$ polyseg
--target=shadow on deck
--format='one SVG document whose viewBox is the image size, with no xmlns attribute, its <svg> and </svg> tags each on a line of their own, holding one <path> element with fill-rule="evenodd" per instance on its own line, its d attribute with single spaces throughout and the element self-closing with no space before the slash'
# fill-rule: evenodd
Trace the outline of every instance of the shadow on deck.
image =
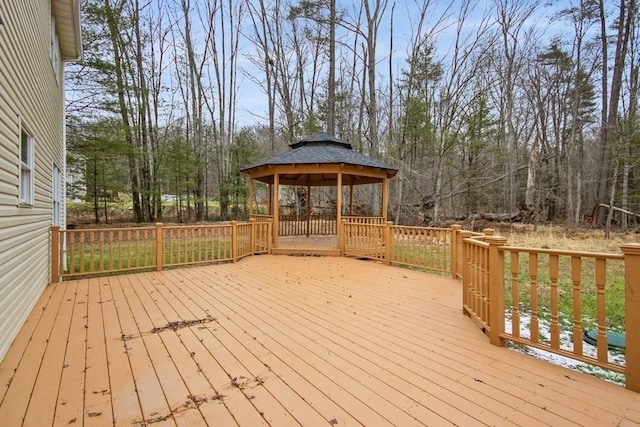
<svg viewBox="0 0 640 427">
<path fill-rule="evenodd" d="M 640 424 L 640 395 L 615 385 L 490 344 L 474 322 L 461 312 L 461 284 L 455 280 L 400 268 L 345 258 L 255 256 L 236 263 L 63 282 L 47 288 L 0 367 L 0 420 L 2 425 L 152 425 L 340 425 L 631 425 Z"/>
</svg>

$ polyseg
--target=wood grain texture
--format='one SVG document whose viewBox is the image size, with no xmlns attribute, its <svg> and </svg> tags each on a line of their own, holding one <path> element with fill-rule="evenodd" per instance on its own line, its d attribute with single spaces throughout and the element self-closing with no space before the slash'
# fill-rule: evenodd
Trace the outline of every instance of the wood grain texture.
<svg viewBox="0 0 640 427">
<path fill-rule="evenodd" d="M 376 263 L 345 258 L 256 256 L 234 263 L 64 282 L 45 293 L 32 317 L 0 366 L 3 380 L 9 384 L 0 398 L 0 415 L 14 425 L 29 425 L 25 420 L 38 420 L 40 425 L 128 425 L 272 425 L 277 426 L 300 425 L 635 425 L 640 424 L 640 395 L 604 381 L 572 371 L 491 344 L 471 319 L 461 313 L 462 287 L 456 280 Z"/>
</svg>

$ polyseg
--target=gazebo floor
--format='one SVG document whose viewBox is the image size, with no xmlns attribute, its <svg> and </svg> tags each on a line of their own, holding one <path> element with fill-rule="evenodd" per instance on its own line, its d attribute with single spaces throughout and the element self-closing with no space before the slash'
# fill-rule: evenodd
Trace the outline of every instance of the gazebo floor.
<svg viewBox="0 0 640 427">
<path fill-rule="evenodd" d="M 460 425 L 632 426 L 640 424 L 640 395 L 613 384 L 492 345 L 473 322 L 461 313 L 461 285 L 452 279 L 348 258 L 254 256 L 237 263 L 69 281 L 48 287 L 0 366 L 0 424 L 8 426 L 85 425 L 277 425 L 371 425 Z"/>
</svg>

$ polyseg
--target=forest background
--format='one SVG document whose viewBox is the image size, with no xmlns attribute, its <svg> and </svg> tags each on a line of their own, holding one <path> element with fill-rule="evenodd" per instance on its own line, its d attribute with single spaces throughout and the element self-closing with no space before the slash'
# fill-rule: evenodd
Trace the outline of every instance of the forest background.
<svg viewBox="0 0 640 427">
<path fill-rule="evenodd" d="M 247 216 L 247 178 L 239 172 L 243 166 L 287 149 L 287 145 L 317 131 L 327 131 L 352 144 L 354 149 L 399 169 L 391 184 L 389 218 L 400 224 L 436 224 L 496 212 L 538 223 L 559 223 L 569 228 L 590 224 L 636 228 L 638 216 L 620 212 L 640 212 L 640 149 L 638 107 L 640 64 L 640 31 L 635 0 L 574 0 L 568 1 L 492 0 L 418 1 L 366 0 L 359 2 L 333 0 L 82 0 L 84 61 L 66 68 L 69 200 L 90 201 L 96 222 L 107 216 L 109 202 L 124 201 L 134 222 L 151 222 L 170 217 L 180 222 L 241 218 Z M 376 203 L 371 191 L 358 190 L 358 209 L 364 214 L 373 214 Z M 291 206 L 300 201 L 294 188 L 289 194 Z M 600 205 L 617 206 L 620 210 L 595 209 Z"/>
</svg>

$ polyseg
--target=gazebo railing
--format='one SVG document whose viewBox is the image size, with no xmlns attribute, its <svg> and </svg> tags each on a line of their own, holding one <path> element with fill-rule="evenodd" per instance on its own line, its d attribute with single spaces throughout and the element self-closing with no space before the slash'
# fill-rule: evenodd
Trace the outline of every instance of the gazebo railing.
<svg viewBox="0 0 640 427">
<path fill-rule="evenodd" d="M 333 235 L 337 234 L 336 221 L 335 215 L 314 215 L 307 219 L 305 214 L 289 214 L 279 216 L 279 236 L 294 236 L 317 235 Z"/>
<path fill-rule="evenodd" d="M 308 220 L 304 214 L 279 214 L 278 236 L 284 237 L 289 236 L 324 235 L 336 235 L 338 230 L 335 214 L 312 215 Z M 381 225 L 385 224 L 385 218 L 380 216 L 344 216 L 342 217 L 350 223 L 368 225 Z M 273 220 L 273 215 L 257 214 L 251 214 L 250 219 L 261 222 Z"/>
</svg>

